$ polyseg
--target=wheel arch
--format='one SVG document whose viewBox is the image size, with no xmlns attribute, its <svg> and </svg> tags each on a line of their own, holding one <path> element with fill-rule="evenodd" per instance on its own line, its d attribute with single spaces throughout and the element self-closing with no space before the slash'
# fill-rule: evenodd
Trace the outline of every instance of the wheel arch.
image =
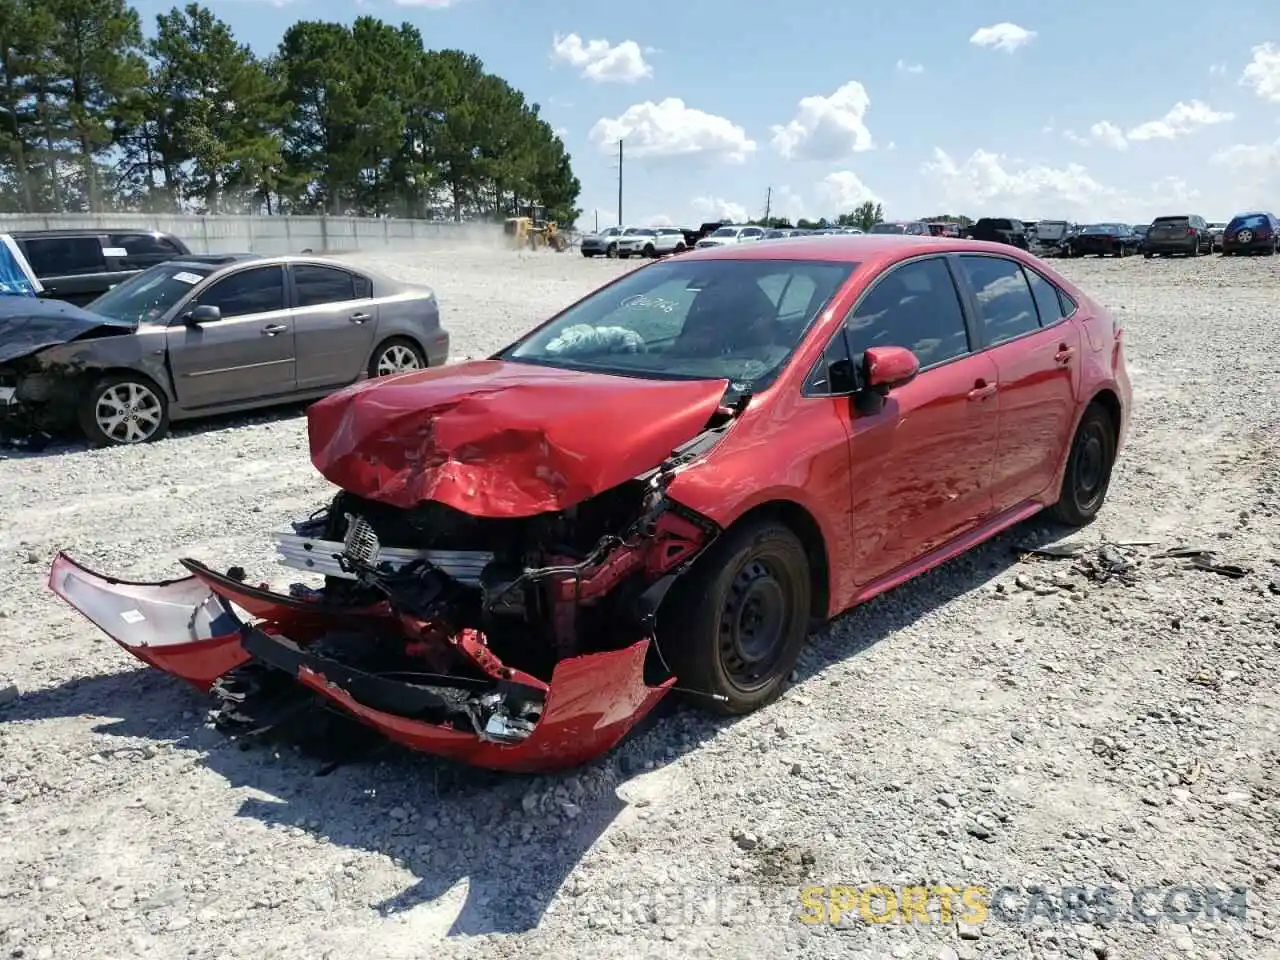
<svg viewBox="0 0 1280 960">
<path fill-rule="evenodd" d="M 802 543 L 809 560 L 813 617 L 823 622 L 829 619 L 831 591 L 830 582 L 830 563 L 825 538 L 817 520 L 809 510 L 794 500 L 780 499 L 771 499 L 755 505 L 734 519 L 727 529 L 731 529 L 746 523 L 761 520 L 775 520 L 790 529 Z"/>
<path fill-rule="evenodd" d="M 1049 490 L 1056 491 L 1061 488 L 1071 453 L 1074 440 L 1087 411 L 1094 405 L 1101 406 L 1107 413 L 1112 425 L 1117 445 L 1122 434 L 1124 419 L 1126 412 L 1118 394 L 1111 385 L 1098 388 L 1079 408 L 1072 426 L 1072 430 L 1064 446 L 1059 465 L 1054 481 Z"/>
</svg>

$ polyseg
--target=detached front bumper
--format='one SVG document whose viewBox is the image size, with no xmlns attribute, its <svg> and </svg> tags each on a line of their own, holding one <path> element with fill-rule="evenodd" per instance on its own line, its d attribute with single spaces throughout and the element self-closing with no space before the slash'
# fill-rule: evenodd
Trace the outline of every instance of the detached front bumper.
<svg viewBox="0 0 1280 960">
<path fill-rule="evenodd" d="M 101 576 L 59 553 L 50 571 L 49 588 L 139 660 L 207 692 L 235 670 L 253 664 L 289 677 L 323 701 L 408 748 L 499 771 L 546 772 L 578 766 L 612 749 L 656 704 L 676 681 L 673 677 L 652 688 L 643 681 L 648 638 L 618 648 L 559 660 L 547 682 L 505 664 L 488 648 L 484 635 L 470 629 L 448 636 L 393 614 L 389 606 L 337 607 L 314 600 L 282 595 L 219 574 L 192 559 L 182 561 L 190 576 L 149 584 Z M 406 642 L 432 646 L 459 668 L 445 673 L 370 671 L 332 657 L 321 641 L 330 632 L 356 629 L 403 637 Z"/>
</svg>

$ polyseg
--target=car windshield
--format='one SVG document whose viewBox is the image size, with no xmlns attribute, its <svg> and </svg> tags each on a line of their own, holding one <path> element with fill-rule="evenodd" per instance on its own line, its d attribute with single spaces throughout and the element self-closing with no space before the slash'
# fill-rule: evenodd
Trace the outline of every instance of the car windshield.
<svg viewBox="0 0 1280 960">
<path fill-rule="evenodd" d="M 741 228 L 735 227 L 722 227 L 715 230 L 710 236 L 717 237 L 717 236 L 721 237 L 736 236 Z"/>
<path fill-rule="evenodd" d="M 662 262 L 631 273 L 592 294 L 502 353 L 500 358 L 563 368 L 664 379 L 729 379 L 736 394 L 756 392 L 776 378 L 816 316 L 858 267 L 855 263 L 820 261 L 739 259 Z"/>
<path fill-rule="evenodd" d="M 1247 215 L 1242 215 L 1233 219 L 1230 224 L 1230 229 L 1235 230 L 1246 228 L 1254 228 L 1268 224 L 1265 214 L 1249 214 Z"/>
<path fill-rule="evenodd" d="M 212 272 L 210 267 L 190 264 L 166 263 L 146 270 L 112 288 L 87 305 L 86 309 L 111 318 L 136 323 L 157 321 Z"/>
<path fill-rule="evenodd" d="M 1152 224 L 1153 227 L 1171 227 L 1186 228 L 1190 226 L 1189 218 L 1185 216 L 1179 217 L 1164 217 L 1155 219 Z"/>
<path fill-rule="evenodd" d="M 901 224 L 885 223 L 878 223 L 871 227 L 871 233 L 876 234 L 901 234 L 906 232 L 906 226 Z"/>
<path fill-rule="evenodd" d="M 1123 225 L 1117 224 L 1095 224 L 1087 227 L 1081 232 L 1085 234 L 1099 235 L 1100 234 L 1111 235 L 1125 232 Z"/>
</svg>

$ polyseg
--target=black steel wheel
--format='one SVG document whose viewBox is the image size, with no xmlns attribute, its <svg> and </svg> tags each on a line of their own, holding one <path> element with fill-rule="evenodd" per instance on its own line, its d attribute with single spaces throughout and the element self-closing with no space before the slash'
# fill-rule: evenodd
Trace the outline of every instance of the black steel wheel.
<svg viewBox="0 0 1280 960">
<path fill-rule="evenodd" d="M 802 542 L 789 527 L 772 519 L 759 519 L 731 528 L 676 582 L 658 614 L 658 647 L 691 703 L 716 712 L 735 715 L 753 711 L 775 697 L 795 665 L 809 628 L 812 594 L 808 555 Z"/>
<path fill-rule="evenodd" d="M 1094 519 L 1104 503 L 1108 489 L 1115 458 L 1117 440 L 1115 427 L 1107 410 L 1098 403 L 1093 403 L 1087 409 L 1078 427 L 1069 453 L 1059 499 L 1052 509 L 1055 519 L 1073 526 L 1084 526 Z"/>
</svg>

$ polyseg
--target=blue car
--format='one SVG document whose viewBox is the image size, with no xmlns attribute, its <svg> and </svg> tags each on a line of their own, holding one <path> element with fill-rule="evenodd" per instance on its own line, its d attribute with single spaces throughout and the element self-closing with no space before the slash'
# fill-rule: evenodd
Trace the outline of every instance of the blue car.
<svg viewBox="0 0 1280 960">
<path fill-rule="evenodd" d="M 1222 251 L 1224 255 L 1262 253 L 1268 255 L 1274 255 L 1280 245 L 1280 223 L 1275 215 L 1268 212 L 1252 212 L 1238 214 L 1227 224 L 1222 236 Z"/>
<path fill-rule="evenodd" d="M 6 233 L 0 236 L 0 295 L 11 296 L 37 297 L 44 290 L 15 240 Z"/>
</svg>

